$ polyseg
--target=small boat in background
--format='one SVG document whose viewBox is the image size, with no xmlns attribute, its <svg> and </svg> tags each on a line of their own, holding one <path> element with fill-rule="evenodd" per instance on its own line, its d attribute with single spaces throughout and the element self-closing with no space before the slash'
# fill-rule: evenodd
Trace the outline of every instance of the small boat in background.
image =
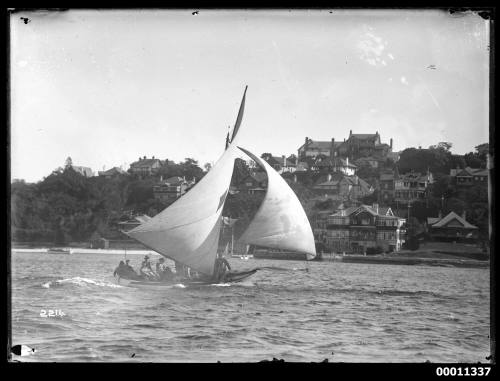
<svg viewBox="0 0 500 381">
<path fill-rule="evenodd" d="M 51 248 L 47 249 L 47 254 L 72 254 L 72 249 L 70 248 Z"/>
</svg>

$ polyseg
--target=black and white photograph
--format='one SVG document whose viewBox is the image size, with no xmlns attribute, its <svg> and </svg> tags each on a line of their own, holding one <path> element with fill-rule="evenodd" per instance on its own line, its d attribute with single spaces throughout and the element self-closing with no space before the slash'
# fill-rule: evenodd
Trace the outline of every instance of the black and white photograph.
<svg viewBox="0 0 500 381">
<path fill-rule="evenodd" d="M 9 362 L 60 363 L 449 363 L 434 370 L 436 376 L 487 376 L 495 362 L 492 313 L 493 161 L 491 101 L 493 27 L 490 10 L 468 9 L 183 9 L 8 9 L 8 144 L 9 326 Z"/>
</svg>

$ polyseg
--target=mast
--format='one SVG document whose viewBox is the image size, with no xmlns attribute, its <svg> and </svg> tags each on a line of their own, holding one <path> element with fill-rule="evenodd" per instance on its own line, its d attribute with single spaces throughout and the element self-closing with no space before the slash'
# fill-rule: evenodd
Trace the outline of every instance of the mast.
<svg viewBox="0 0 500 381">
<path fill-rule="evenodd" d="M 231 255 L 235 254 L 234 253 L 234 223 L 231 227 Z"/>
</svg>

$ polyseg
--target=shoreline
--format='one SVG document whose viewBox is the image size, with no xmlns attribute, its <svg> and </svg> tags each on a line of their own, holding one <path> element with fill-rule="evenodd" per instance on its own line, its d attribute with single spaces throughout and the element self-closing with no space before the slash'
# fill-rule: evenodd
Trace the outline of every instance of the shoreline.
<svg viewBox="0 0 500 381">
<path fill-rule="evenodd" d="M 47 252 L 50 248 L 12 248 L 11 251 L 13 253 L 26 253 L 54 255 L 66 255 L 89 254 L 112 255 L 153 255 L 160 256 L 160 254 L 151 250 L 125 249 L 89 249 L 74 247 L 60 247 L 62 248 L 71 250 L 71 253 L 49 254 Z"/>
<path fill-rule="evenodd" d="M 480 260 L 464 259 L 434 258 L 418 257 L 374 256 L 352 255 L 347 255 L 345 256 L 341 256 L 335 259 L 335 261 L 350 263 L 381 264 L 404 265 L 421 265 L 445 267 L 457 267 L 480 268 L 490 268 L 490 260 Z"/>
<path fill-rule="evenodd" d="M 346 254 L 322 253 L 320 258 L 314 259 L 311 261 L 320 262 L 336 262 L 370 264 L 403 265 L 420 265 L 446 267 L 486 268 L 490 268 L 490 259 L 483 260 L 473 259 L 463 253 L 455 255 L 451 254 L 443 254 L 431 251 L 420 251 L 415 253 L 407 252 L 401 252 L 397 254 L 385 255 L 360 255 Z M 61 247 L 61 248 L 70 249 L 72 253 L 58 253 L 57 255 L 76 255 L 80 254 L 101 255 L 139 255 L 162 256 L 158 253 L 149 249 L 139 249 L 135 248 L 127 249 L 93 249 L 70 246 Z M 253 254 L 253 258 L 259 260 L 263 259 L 305 261 L 305 254 L 299 253 L 267 253 L 262 252 Z M 55 255 L 52 253 L 48 254 L 49 247 L 19 247 L 11 247 L 12 254 L 18 253 Z"/>
</svg>

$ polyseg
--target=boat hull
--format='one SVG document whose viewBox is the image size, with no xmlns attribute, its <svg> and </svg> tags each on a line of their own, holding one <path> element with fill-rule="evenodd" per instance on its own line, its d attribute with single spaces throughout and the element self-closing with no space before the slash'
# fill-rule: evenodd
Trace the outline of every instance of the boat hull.
<svg viewBox="0 0 500 381">
<path fill-rule="evenodd" d="M 188 279 L 186 278 L 177 280 L 167 281 L 141 280 L 134 280 L 115 276 L 115 282 L 119 285 L 130 287 L 134 287 L 156 289 L 164 287 L 165 288 L 170 288 L 175 285 L 180 284 L 188 286 L 215 284 L 220 283 L 201 279 L 200 280 Z M 254 274 L 259 269 L 247 270 L 249 271 L 233 272 L 231 271 L 227 273 L 223 283 L 235 283 L 240 282 Z"/>
</svg>

